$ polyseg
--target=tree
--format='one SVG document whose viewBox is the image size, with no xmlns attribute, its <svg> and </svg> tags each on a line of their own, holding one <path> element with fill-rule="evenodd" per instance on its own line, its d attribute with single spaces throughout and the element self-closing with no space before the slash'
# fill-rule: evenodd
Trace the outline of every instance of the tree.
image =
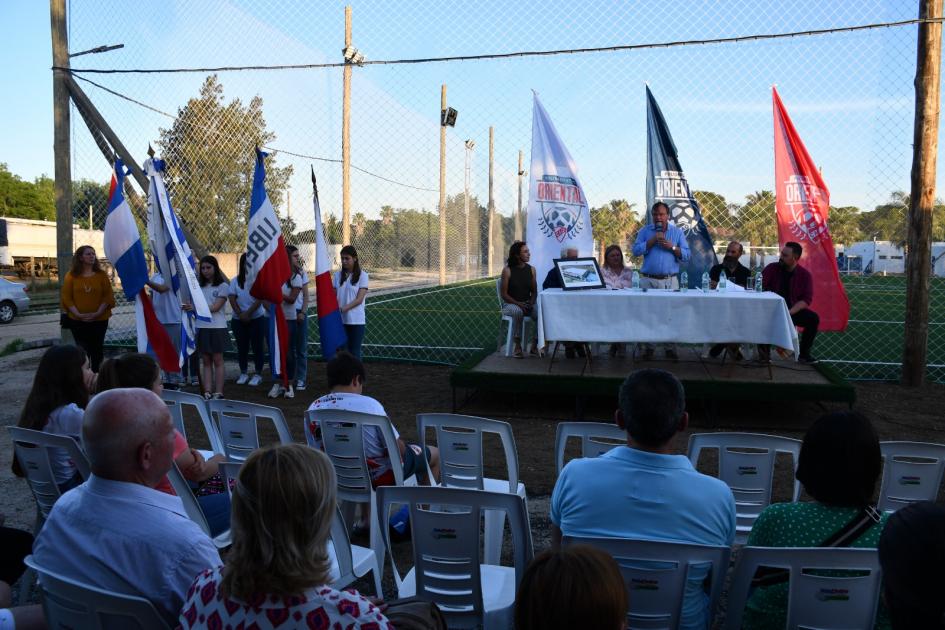
<svg viewBox="0 0 945 630">
<path fill-rule="evenodd" d="M 906 218 L 909 202 L 909 195 L 902 191 L 893 191 L 887 203 L 879 205 L 872 211 L 861 213 L 859 225 L 864 240 L 884 240 L 893 242 L 901 246 L 905 244 L 906 238 Z"/>
<path fill-rule="evenodd" d="M 746 196 L 746 202 L 738 211 L 738 226 L 737 233 L 740 240 L 750 242 L 753 247 L 767 246 L 776 248 L 779 243 L 778 239 L 776 213 L 776 201 L 774 193 L 769 190 L 763 190 Z"/>
<path fill-rule="evenodd" d="M 103 229 L 107 215 L 109 191 L 109 185 L 100 183 L 87 179 L 72 182 L 73 213 L 73 221 L 83 229 Z M 89 208 L 92 208 L 92 225 L 89 224 Z"/>
<path fill-rule="evenodd" d="M 266 129 L 262 99 L 255 95 L 246 106 L 238 98 L 225 103 L 222 86 L 216 75 L 210 75 L 203 84 L 197 98 L 192 98 L 179 110 L 176 118 L 169 129 L 161 129 L 159 145 L 167 165 L 167 188 L 181 219 L 211 252 L 235 252 L 245 249 L 249 205 L 255 161 L 254 147 L 273 143 L 276 135 Z M 266 159 L 266 185 L 269 199 L 278 214 L 293 167 L 277 167 L 275 156 Z"/>
<path fill-rule="evenodd" d="M 847 245 L 851 245 L 856 242 L 862 240 L 862 231 L 860 227 L 860 213 L 858 208 L 853 206 L 846 206 L 842 207 L 831 207 L 829 215 L 828 224 L 832 240 L 835 246 L 840 244 Z"/>
<path fill-rule="evenodd" d="M 53 180 L 44 175 L 31 182 L 24 181 L 18 176 L 10 172 L 5 163 L 0 163 L 0 216 L 54 221 L 56 217 L 54 199 L 54 185 Z"/>
<path fill-rule="evenodd" d="M 627 242 L 634 237 L 641 224 L 641 220 L 634 208 L 633 204 L 624 199 L 615 199 L 602 206 L 590 210 L 590 217 L 595 240 L 599 243 L 600 259 L 603 263 L 603 257 L 606 247 L 612 244 L 619 244 L 628 249 Z"/>
</svg>

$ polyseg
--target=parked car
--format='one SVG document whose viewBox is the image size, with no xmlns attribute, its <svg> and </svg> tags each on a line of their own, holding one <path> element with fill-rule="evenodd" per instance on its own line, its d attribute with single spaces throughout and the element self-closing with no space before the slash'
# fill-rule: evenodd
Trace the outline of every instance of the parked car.
<svg viewBox="0 0 945 630">
<path fill-rule="evenodd" d="M 30 301 L 27 291 L 27 286 L 23 284 L 10 281 L 4 278 L 0 278 L 0 324 L 6 324 L 11 322 L 16 315 L 26 312 L 29 308 Z"/>
</svg>

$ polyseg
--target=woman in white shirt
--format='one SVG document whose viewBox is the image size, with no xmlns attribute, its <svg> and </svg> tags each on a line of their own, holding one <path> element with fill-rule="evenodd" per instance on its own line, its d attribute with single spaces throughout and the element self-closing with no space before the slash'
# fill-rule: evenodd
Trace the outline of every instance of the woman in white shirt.
<svg viewBox="0 0 945 630">
<path fill-rule="evenodd" d="M 231 326 L 236 343 L 240 375 L 236 381 L 238 385 L 248 384 L 255 387 L 260 384 L 265 360 L 264 345 L 266 326 L 265 311 L 260 300 L 250 295 L 251 285 L 246 284 L 246 253 L 240 255 L 238 276 L 231 280 L 229 300 L 232 311 Z M 250 379 L 248 375 L 248 359 L 250 346 L 252 347 L 255 373 Z"/>
<path fill-rule="evenodd" d="M 211 321 L 196 320 L 197 338 L 197 351 L 201 354 L 203 395 L 205 399 L 223 399 L 224 371 L 223 353 L 229 345 L 229 339 L 225 314 L 225 306 L 229 292 L 229 285 L 224 279 L 217 260 L 214 256 L 207 255 L 201 258 L 199 268 L 199 284 L 211 314 Z M 184 310 L 193 310 L 193 304 L 182 305 Z"/>
<path fill-rule="evenodd" d="M 77 346 L 64 344 L 51 346 L 41 358 L 32 386 L 21 413 L 18 426 L 51 434 L 68 436 L 80 443 L 83 411 L 95 386 L 95 373 L 91 371 L 90 363 L 85 351 Z M 58 448 L 50 448 L 49 453 L 52 470 L 59 489 L 63 492 L 80 484 L 82 480 L 67 452 Z M 14 460 L 14 473 L 23 476 L 16 460 Z"/>
<path fill-rule="evenodd" d="M 283 394 L 285 398 L 294 398 L 295 388 L 305 389 L 305 374 L 307 370 L 307 338 L 306 321 L 308 277 L 303 268 L 298 250 L 294 245 L 286 245 L 286 251 L 291 269 L 289 277 L 282 286 L 283 300 L 281 305 L 288 329 L 288 343 L 286 353 L 286 371 L 289 384 L 285 390 L 277 378 L 268 395 L 271 399 Z"/>
<path fill-rule="evenodd" d="M 341 251 L 341 257 L 342 269 L 335 275 L 333 283 L 335 287 L 339 306 L 347 338 L 347 350 L 360 360 L 361 356 L 361 350 L 366 328 L 365 300 L 368 289 L 368 274 L 361 269 L 356 248 L 351 245 L 345 245 Z"/>
</svg>

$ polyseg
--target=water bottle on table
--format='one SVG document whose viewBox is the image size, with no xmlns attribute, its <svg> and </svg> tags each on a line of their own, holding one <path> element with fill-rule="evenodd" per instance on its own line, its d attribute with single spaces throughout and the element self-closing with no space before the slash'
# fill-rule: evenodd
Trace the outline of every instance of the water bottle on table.
<svg viewBox="0 0 945 630">
<path fill-rule="evenodd" d="M 636 290 L 636 291 L 640 290 L 640 273 L 635 269 L 632 273 L 632 290 Z"/>
<path fill-rule="evenodd" d="M 759 270 L 755 277 L 755 284 L 754 288 L 756 292 L 763 292 L 763 281 L 762 274 Z"/>
<path fill-rule="evenodd" d="M 680 287 L 681 291 L 686 292 L 688 289 L 688 274 L 685 270 L 680 273 Z"/>
<path fill-rule="evenodd" d="M 717 284 L 717 291 L 723 292 L 727 290 L 727 285 L 728 281 L 727 276 L 724 270 L 720 270 L 719 280 Z"/>
<path fill-rule="evenodd" d="M 705 271 L 702 276 L 701 286 L 702 292 L 708 292 L 710 285 L 710 277 L 708 271 Z"/>
</svg>

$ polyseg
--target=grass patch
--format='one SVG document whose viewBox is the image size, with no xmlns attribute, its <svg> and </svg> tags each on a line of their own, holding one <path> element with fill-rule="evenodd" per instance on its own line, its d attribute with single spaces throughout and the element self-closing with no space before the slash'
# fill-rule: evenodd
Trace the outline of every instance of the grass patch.
<svg viewBox="0 0 945 630">
<path fill-rule="evenodd" d="M 4 357 L 10 355 L 19 351 L 23 348 L 24 344 L 24 340 L 20 338 L 16 338 L 5 345 L 0 351 L 0 357 Z"/>
</svg>

